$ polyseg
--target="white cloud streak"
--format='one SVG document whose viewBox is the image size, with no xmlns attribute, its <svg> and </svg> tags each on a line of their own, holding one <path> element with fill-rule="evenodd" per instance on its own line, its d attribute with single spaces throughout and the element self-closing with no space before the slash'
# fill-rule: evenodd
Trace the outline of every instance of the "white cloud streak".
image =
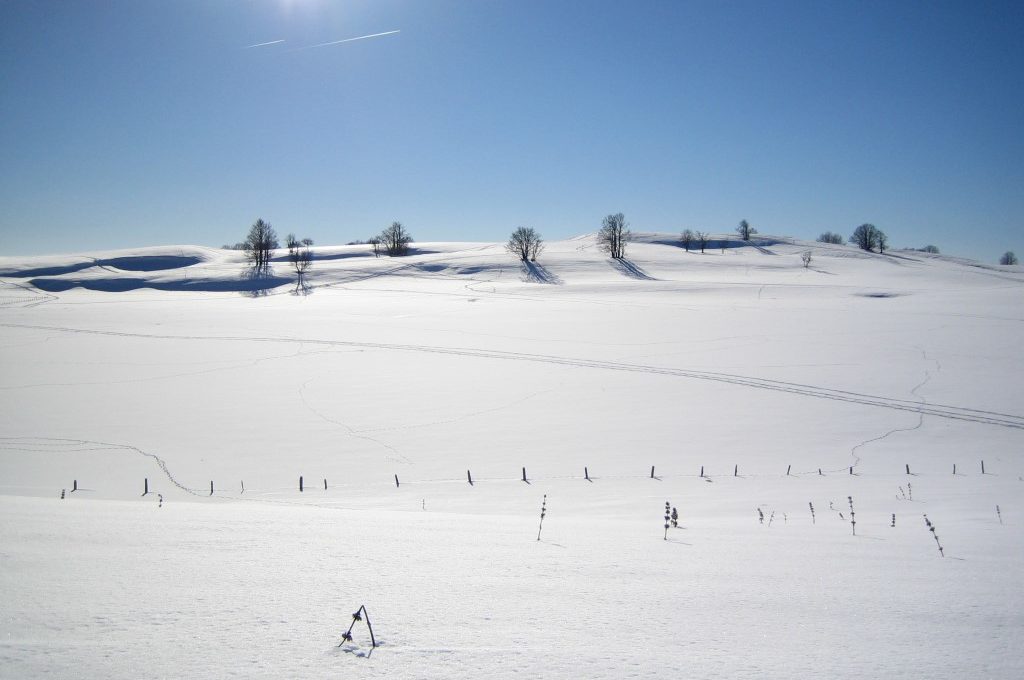
<svg viewBox="0 0 1024 680">
<path fill-rule="evenodd" d="M 400 30 L 394 30 L 385 32 L 361 36 L 323 43 L 296 48 L 291 51 L 296 51 L 323 47 L 361 40 L 378 37 L 396 34 L 400 33 Z"/>
<path fill-rule="evenodd" d="M 241 49 L 250 49 L 265 46 L 281 43 L 285 42 L 284 38 L 279 40 L 276 40 L 245 46 Z"/>
</svg>

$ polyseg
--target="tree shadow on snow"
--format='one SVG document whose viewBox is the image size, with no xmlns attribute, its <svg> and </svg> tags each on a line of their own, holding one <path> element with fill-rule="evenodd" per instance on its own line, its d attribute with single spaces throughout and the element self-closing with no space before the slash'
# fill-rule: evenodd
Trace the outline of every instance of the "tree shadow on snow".
<svg viewBox="0 0 1024 680">
<path fill-rule="evenodd" d="M 561 285 L 564 283 L 562 279 L 542 265 L 535 262 L 523 261 L 521 264 L 521 271 L 523 275 L 523 281 L 527 282 L 548 284 L 551 285 Z"/>
<path fill-rule="evenodd" d="M 613 258 L 611 261 L 611 266 L 627 277 L 639 280 L 658 280 L 648 274 L 638 266 L 625 258 Z"/>
<path fill-rule="evenodd" d="M 292 291 L 291 294 L 295 296 L 307 296 L 312 294 L 314 289 L 306 280 L 304 276 L 299 276 L 295 287 Z"/>
</svg>

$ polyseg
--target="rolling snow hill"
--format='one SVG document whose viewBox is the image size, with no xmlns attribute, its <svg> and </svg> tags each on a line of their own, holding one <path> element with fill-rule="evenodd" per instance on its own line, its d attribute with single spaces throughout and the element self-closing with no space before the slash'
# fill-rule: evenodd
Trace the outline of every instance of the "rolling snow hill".
<svg viewBox="0 0 1024 680">
<path fill-rule="evenodd" d="M 869 255 L 855 248 L 764 237 L 750 243 L 719 237 L 703 252 L 686 252 L 667 234 L 637 234 L 622 262 L 607 259 L 591 235 L 550 243 L 534 265 L 519 264 L 498 244 L 417 243 L 408 258 L 375 258 L 368 246 L 316 247 L 314 265 L 301 288 L 281 251 L 268 278 L 249 276 L 241 253 L 186 245 L 0 261 L 0 677 L 508 677 L 843 677 L 1016 678 L 1024 674 L 1024 363 L 1024 270 L 908 251 Z M 380 648 L 373 650 L 360 623 L 351 642 L 337 646 L 360 604 L 366 604 Z M 680 511 L 680 528 L 662 529 L 665 501 Z M 548 511 L 536 540 L 544 495 Z"/>
</svg>

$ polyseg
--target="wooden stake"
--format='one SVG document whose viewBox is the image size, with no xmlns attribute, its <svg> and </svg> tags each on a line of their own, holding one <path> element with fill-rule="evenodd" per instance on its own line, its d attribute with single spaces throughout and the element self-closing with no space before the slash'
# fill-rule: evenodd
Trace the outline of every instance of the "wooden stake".
<svg viewBox="0 0 1024 680">
<path fill-rule="evenodd" d="M 522 480 L 523 482 L 527 482 L 526 468 L 524 466 L 522 469 Z"/>
<path fill-rule="evenodd" d="M 473 481 L 470 470 L 467 470 L 467 479 L 469 484 L 472 485 L 474 484 Z"/>
<path fill-rule="evenodd" d="M 791 465 L 788 465 L 787 467 L 787 471 L 786 475 L 789 476 L 790 474 L 791 469 Z"/>
<path fill-rule="evenodd" d="M 304 491 L 303 475 L 302 477 L 300 474 L 299 481 L 299 491 L 302 492 Z"/>
<path fill-rule="evenodd" d="M 588 481 L 590 481 L 588 469 L 585 465 L 585 479 Z"/>
<path fill-rule="evenodd" d="M 397 474 L 394 475 L 394 476 L 396 487 L 397 488 L 401 487 L 400 486 L 399 479 Z"/>
<path fill-rule="evenodd" d="M 148 484 L 148 478 L 144 478 L 144 491 L 143 496 L 147 495 L 149 493 Z"/>
<path fill-rule="evenodd" d="M 210 486 L 210 495 L 211 497 L 214 493 L 214 483 L 211 479 Z"/>
</svg>

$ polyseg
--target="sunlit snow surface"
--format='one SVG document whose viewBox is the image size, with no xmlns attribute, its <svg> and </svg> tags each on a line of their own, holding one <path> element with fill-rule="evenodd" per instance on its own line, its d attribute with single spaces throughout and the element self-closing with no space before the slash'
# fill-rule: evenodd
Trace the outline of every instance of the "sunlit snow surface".
<svg viewBox="0 0 1024 680">
<path fill-rule="evenodd" d="M 901 251 L 882 257 L 843 247 L 770 239 L 688 254 L 665 235 L 645 234 L 629 245 L 627 262 L 608 261 L 589 236 L 550 244 L 535 267 L 523 267 L 494 244 L 420 244 L 409 258 L 374 258 L 367 246 L 321 247 L 304 290 L 281 260 L 268 280 L 246 276 L 241 254 L 187 246 L 0 261 L 0 676 L 82 678 L 237 677 L 562 677 L 567 678 L 1022 677 L 1024 663 L 1024 270 Z M 366 627 L 357 622 L 351 643 L 337 647 L 357 608 L 365 603 L 380 647 L 372 651 Z M 664 502 L 679 508 L 681 528 L 663 531 Z M 543 495 L 548 505 L 540 541 L 536 541 Z M 933 521 L 945 558 L 924 523 Z"/>
</svg>

